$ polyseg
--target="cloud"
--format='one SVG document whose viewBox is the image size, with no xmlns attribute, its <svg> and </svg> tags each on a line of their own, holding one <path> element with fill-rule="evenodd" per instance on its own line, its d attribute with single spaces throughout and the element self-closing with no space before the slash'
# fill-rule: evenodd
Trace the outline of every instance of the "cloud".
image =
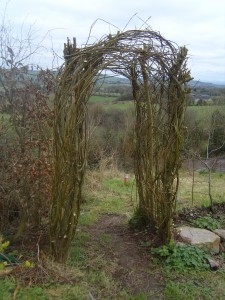
<svg viewBox="0 0 225 300">
<path fill-rule="evenodd" d="M 45 34 L 48 30 L 52 30 L 50 35 L 56 49 L 62 49 L 67 36 L 71 37 L 75 36 L 79 45 L 85 43 L 89 34 L 90 27 L 96 19 L 100 18 L 109 22 L 98 21 L 92 30 L 93 42 L 105 34 L 116 32 L 118 29 L 108 23 L 114 24 L 122 30 L 127 25 L 126 29 L 145 27 L 142 20 L 145 20 L 150 17 L 149 23 L 153 30 L 159 31 L 163 36 L 175 42 L 179 45 L 186 45 L 189 50 L 190 60 L 189 64 L 193 69 L 193 73 L 197 76 L 204 76 L 205 80 L 225 80 L 223 69 L 224 69 L 225 53 L 224 54 L 225 44 L 225 0 L 219 0 L 210 1 L 200 0 L 190 0 L 186 1 L 174 0 L 161 1 L 149 0 L 76 0 L 12 0 L 8 6 L 7 13 L 9 18 L 19 27 L 22 22 L 28 24 L 36 22 L 36 26 L 40 29 L 40 35 Z M 136 12 L 136 17 L 131 18 Z M 52 43 L 46 41 L 46 45 Z"/>
</svg>

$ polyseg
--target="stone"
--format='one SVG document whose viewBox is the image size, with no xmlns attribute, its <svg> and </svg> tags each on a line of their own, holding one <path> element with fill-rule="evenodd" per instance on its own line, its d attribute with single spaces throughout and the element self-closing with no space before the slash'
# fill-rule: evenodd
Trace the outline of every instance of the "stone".
<svg viewBox="0 0 225 300">
<path fill-rule="evenodd" d="M 214 233 L 220 237 L 222 242 L 224 242 L 225 240 L 225 230 L 223 229 L 217 229 L 213 231 Z"/>
<path fill-rule="evenodd" d="M 176 245 L 179 246 L 184 246 L 186 244 L 183 242 L 178 241 L 177 243 L 176 241 Z"/>
<path fill-rule="evenodd" d="M 220 246 L 221 248 L 221 252 L 225 253 L 225 242 L 221 242 Z"/>
<path fill-rule="evenodd" d="M 219 264 L 219 263 L 211 259 L 207 258 L 207 261 L 210 266 L 211 270 L 214 271 L 218 270 L 220 265 Z"/>
<path fill-rule="evenodd" d="M 186 226 L 187 227 L 178 227 L 177 230 L 178 235 L 181 237 L 182 241 L 186 242 L 187 243 L 198 247 L 207 250 L 211 251 L 215 253 L 219 253 L 220 247 L 220 237 L 214 233 L 206 229 L 194 228 Z"/>
</svg>

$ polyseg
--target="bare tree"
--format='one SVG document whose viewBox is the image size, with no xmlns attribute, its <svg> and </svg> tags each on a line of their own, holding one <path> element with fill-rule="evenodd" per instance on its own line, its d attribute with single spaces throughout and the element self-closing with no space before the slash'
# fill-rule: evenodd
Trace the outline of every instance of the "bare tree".
<svg viewBox="0 0 225 300">
<path fill-rule="evenodd" d="M 225 144 L 225 115 L 218 111 L 214 111 L 212 115 L 208 128 L 206 128 L 207 140 L 205 152 L 205 156 L 200 154 L 200 150 L 195 144 L 195 147 L 187 152 L 191 153 L 193 163 L 193 167 L 192 194 L 192 201 L 193 203 L 194 191 L 194 182 L 195 184 L 194 175 L 194 163 L 195 159 L 199 160 L 206 169 L 208 176 L 208 194 L 210 205 L 211 210 L 213 210 L 213 205 L 214 199 L 213 201 L 212 184 L 212 172 L 217 162 L 217 157 L 218 153 L 223 153 Z"/>
</svg>

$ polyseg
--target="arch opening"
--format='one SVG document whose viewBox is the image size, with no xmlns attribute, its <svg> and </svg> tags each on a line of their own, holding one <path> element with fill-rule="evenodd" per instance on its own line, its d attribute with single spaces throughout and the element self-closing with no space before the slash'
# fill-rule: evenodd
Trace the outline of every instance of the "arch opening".
<svg viewBox="0 0 225 300">
<path fill-rule="evenodd" d="M 181 151 L 183 143 L 184 127 L 184 118 L 186 103 L 186 98 L 189 91 L 186 84 L 191 78 L 187 65 L 187 49 L 163 38 L 159 33 L 149 30 L 132 30 L 124 32 L 106 36 L 93 45 L 86 45 L 83 49 L 76 48 L 75 39 L 73 45 L 68 41 L 64 49 L 65 67 L 60 77 L 54 103 L 55 114 L 54 131 L 54 172 L 50 218 L 50 225 L 51 252 L 57 261 L 64 261 L 67 256 L 69 248 L 74 237 L 79 216 L 81 196 L 86 164 L 88 131 L 86 113 L 86 105 L 99 75 L 104 70 L 109 70 L 114 73 L 127 77 L 131 83 L 135 107 L 136 122 L 135 127 L 134 152 L 134 170 L 139 200 L 139 208 L 144 219 L 156 229 L 163 243 L 167 243 L 171 238 L 171 223 L 175 205 L 179 179 L 178 171 L 181 165 Z"/>
</svg>

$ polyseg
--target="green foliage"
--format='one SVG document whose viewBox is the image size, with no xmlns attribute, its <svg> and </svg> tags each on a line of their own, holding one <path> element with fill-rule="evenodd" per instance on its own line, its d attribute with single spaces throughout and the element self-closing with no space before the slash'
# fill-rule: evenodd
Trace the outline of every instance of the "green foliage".
<svg viewBox="0 0 225 300">
<path fill-rule="evenodd" d="M 156 254 L 165 259 L 165 264 L 167 267 L 182 270 L 185 268 L 210 269 L 206 261 L 207 256 L 205 252 L 202 250 L 196 247 L 189 245 L 176 245 L 172 240 L 167 247 L 164 245 L 158 248 L 152 249 L 152 254 Z"/>
<path fill-rule="evenodd" d="M 172 253 L 173 253 L 175 247 L 177 246 L 173 240 L 170 240 L 169 244 L 167 245 L 163 245 L 157 248 L 154 248 L 151 250 L 152 254 L 156 254 L 160 256 L 161 257 L 167 257 Z"/>
<path fill-rule="evenodd" d="M 1 235 L 0 238 L 0 256 L 1 258 L 1 253 L 4 253 L 5 249 L 9 246 L 9 241 L 7 241 L 3 242 Z M 4 268 L 7 264 L 7 262 L 5 261 L 1 262 L 0 260 L 0 270 L 4 269 Z"/>
<path fill-rule="evenodd" d="M 188 268 L 199 268 L 208 269 L 209 267 L 205 260 L 206 256 L 206 254 L 201 249 L 188 245 L 184 245 L 186 246 L 177 246 L 175 247 L 173 252 L 166 260 L 166 264 L 169 266 L 174 267 L 179 269 Z"/>
<path fill-rule="evenodd" d="M 165 258 L 170 256 L 173 252 L 174 246 L 172 247 L 171 248 L 170 243 L 168 246 L 164 245 L 158 248 L 154 248 L 151 250 L 152 254 L 156 254 L 160 256 L 161 257 Z"/>
<path fill-rule="evenodd" d="M 0 252 L 4 252 L 4 251 L 9 245 L 9 241 L 3 242 L 3 244 L 0 240 Z"/>
<path fill-rule="evenodd" d="M 220 223 L 219 221 L 215 219 L 208 215 L 208 216 L 201 217 L 194 220 L 192 222 L 193 225 L 199 228 L 207 229 L 212 231 L 219 228 L 221 224 Z"/>
<path fill-rule="evenodd" d="M 24 267 L 27 268 L 32 268 L 36 265 L 34 263 L 27 260 L 24 262 Z"/>
</svg>

